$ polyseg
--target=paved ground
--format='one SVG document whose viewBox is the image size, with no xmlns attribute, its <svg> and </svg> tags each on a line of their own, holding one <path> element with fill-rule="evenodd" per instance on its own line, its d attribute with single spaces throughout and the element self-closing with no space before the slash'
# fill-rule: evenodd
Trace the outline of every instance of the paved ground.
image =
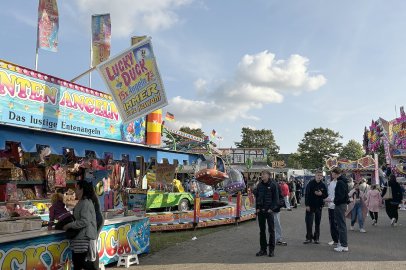
<svg viewBox="0 0 406 270">
<path fill-rule="evenodd" d="M 256 221 L 251 221 L 235 226 L 231 226 L 225 230 L 201 237 L 194 241 L 190 240 L 151 255 L 140 257 L 140 266 L 135 266 L 131 269 L 139 268 L 142 264 L 142 269 L 249 269 L 320 269 L 400 269 L 406 269 L 406 211 L 400 211 L 400 221 L 405 226 L 391 227 L 388 218 L 383 210 L 380 213 L 378 227 L 372 227 L 370 217 L 367 217 L 366 226 L 367 233 L 363 234 L 357 231 L 348 231 L 348 238 L 350 251 L 346 253 L 337 253 L 326 243 L 331 240 L 329 235 L 327 209 L 323 210 L 320 245 L 311 244 L 307 245 L 302 244 L 305 236 L 304 208 L 298 208 L 291 212 L 283 211 L 281 215 L 281 221 L 285 238 L 289 246 L 275 248 L 275 257 L 256 257 L 255 253 L 259 250 L 259 229 Z"/>
</svg>

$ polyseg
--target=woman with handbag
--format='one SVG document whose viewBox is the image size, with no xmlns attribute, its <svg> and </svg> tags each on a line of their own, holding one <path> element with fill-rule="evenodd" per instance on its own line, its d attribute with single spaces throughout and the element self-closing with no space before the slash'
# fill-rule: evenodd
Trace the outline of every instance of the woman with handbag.
<svg viewBox="0 0 406 270">
<path fill-rule="evenodd" d="M 92 184 L 85 181 L 80 181 L 76 184 L 75 193 L 78 200 L 79 200 L 73 211 L 75 221 L 68 224 L 63 227 L 64 230 L 72 232 L 73 231 L 77 232 L 77 234 L 71 237 L 70 247 L 72 251 L 72 259 L 75 270 L 91 270 L 96 269 L 93 264 L 87 266 L 85 261 L 88 254 L 91 240 L 96 240 L 98 234 L 95 208 L 92 199 L 94 191 Z"/>
<path fill-rule="evenodd" d="M 391 221 L 391 226 L 395 226 L 397 225 L 398 217 L 398 207 L 402 200 L 402 191 L 400 185 L 396 180 L 396 176 L 392 173 L 389 177 L 389 180 L 385 186 L 382 191 L 382 198 L 384 199 L 385 203 L 386 212 Z"/>
</svg>

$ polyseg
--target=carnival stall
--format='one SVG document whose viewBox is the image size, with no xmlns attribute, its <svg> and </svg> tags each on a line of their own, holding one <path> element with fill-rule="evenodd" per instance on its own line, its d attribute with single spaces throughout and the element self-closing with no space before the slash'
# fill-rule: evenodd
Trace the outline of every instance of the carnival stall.
<svg viewBox="0 0 406 270">
<path fill-rule="evenodd" d="M 354 161 L 343 159 L 338 159 L 335 157 L 331 157 L 326 160 L 326 166 L 328 170 L 332 170 L 334 168 L 340 168 L 344 173 L 349 175 L 349 177 L 353 178 L 354 182 L 359 182 L 363 178 L 367 179 L 368 184 L 372 184 L 379 183 L 377 180 L 378 170 L 378 161 L 370 156 L 366 156 Z"/>
<path fill-rule="evenodd" d="M 160 127 L 146 128 L 149 120 L 155 126 L 161 124 L 151 120 L 148 116 L 123 124 L 110 95 L 42 73 L 4 61 L 0 61 L 0 231 L 0 269 L 57 269 L 57 265 L 63 263 L 69 255 L 69 244 L 63 231 L 48 231 L 43 227 L 47 222 L 50 203 L 50 195 L 56 192 L 64 193 L 64 201 L 71 210 L 75 203 L 74 189 L 76 181 L 92 181 L 99 199 L 106 221 L 98 240 L 98 249 L 101 262 L 106 264 L 117 261 L 119 255 L 130 253 L 144 253 L 149 251 L 149 219 L 145 216 L 146 188 L 143 177 L 148 169 L 163 161 L 169 164 L 191 164 L 197 159 L 197 155 L 179 152 L 163 150 L 145 145 L 149 132 L 155 132 Z"/>
</svg>

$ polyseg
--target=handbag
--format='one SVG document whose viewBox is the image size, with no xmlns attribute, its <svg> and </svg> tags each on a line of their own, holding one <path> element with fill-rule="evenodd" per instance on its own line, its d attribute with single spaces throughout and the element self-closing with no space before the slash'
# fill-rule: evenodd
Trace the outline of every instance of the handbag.
<svg viewBox="0 0 406 270">
<path fill-rule="evenodd" d="M 386 190 L 386 192 L 384 196 L 383 197 L 384 200 L 389 200 L 393 198 L 392 194 L 392 190 L 390 186 L 388 186 Z"/>
</svg>

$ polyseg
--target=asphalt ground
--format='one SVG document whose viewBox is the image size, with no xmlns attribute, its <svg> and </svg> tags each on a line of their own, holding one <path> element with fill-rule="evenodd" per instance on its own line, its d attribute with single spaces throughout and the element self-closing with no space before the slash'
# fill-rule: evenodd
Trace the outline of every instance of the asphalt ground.
<svg viewBox="0 0 406 270">
<path fill-rule="evenodd" d="M 300 206 L 292 211 L 281 211 L 281 218 L 284 240 L 288 242 L 288 246 L 277 246 L 275 250 L 275 257 L 256 257 L 255 253 L 259 250 L 259 230 L 257 221 L 250 221 L 227 227 L 227 229 L 203 236 L 195 240 L 189 240 L 152 254 L 140 257 L 140 265 L 128 268 L 135 269 L 142 267 L 142 269 L 267 269 L 335 269 L 393 269 L 406 270 L 406 211 L 399 211 L 399 226 L 393 228 L 383 208 L 381 209 L 377 227 L 373 226 L 369 216 L 365 223 L 366 234 L 357 231 L 348 231 L 349 252 L 341 253 L 336 252 L 327 244 L 331 239 L 329 231 L 327 207 L 323 209 L 321 227 L 320 244 L 303 244 L 305 237 L 305 208 Z M 346 224 L 349 230 L 349 219 Z"/>
</svg>

